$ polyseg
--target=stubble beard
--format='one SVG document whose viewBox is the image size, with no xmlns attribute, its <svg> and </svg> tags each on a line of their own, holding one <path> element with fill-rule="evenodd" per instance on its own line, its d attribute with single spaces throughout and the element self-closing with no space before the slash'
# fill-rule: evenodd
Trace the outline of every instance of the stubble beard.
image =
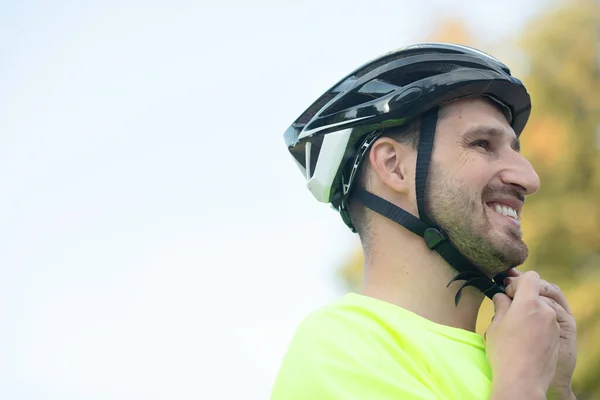
<svg viewBox="0 0 600 400">
<path fill-rule="evenodd" d="M 520 265 L 527 259 L 528 249 L 522 238 L 521 229 L 502 227 L 503 232 L 499 233 L 490 219 L 489 213 L 494 212 L 482 202 L 501 188 L 487 186 L 481 194 L 475 193 L 466 185 L 446 174 L 437 166 L 432 163 L 430 169 L 426 192 L 427 200 L 426 211 L 430 218 L 445 231 L 456 248 L 468 259 L 477 266 L 487 275 L 491 277 Z"/>
</svg>

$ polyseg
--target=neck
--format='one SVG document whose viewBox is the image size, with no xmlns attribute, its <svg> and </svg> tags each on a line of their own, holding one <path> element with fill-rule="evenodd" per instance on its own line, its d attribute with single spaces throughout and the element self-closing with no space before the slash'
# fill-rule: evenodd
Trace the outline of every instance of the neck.
<svg viewBox="0 0 600 400">
<path fill-rule="evenodd" d="M 371 235 L 369 250 L 365 252 L 365 283 L 361 294 L 394 304 L 432 321 L 441 324 L 474 332 L 476 325 L 478 312 L 484 297 L 477 289 L 470 287 L 464 289 L 458 306 L 455 305 L 455 295 L 463 282 L 453 282 L 450 286 L 445 287 L 458 273 L 447 264 L 445 260 L 434 251 L 428 250 L 423 239 L 398 226 L 390 226 Z"/>
</svg>

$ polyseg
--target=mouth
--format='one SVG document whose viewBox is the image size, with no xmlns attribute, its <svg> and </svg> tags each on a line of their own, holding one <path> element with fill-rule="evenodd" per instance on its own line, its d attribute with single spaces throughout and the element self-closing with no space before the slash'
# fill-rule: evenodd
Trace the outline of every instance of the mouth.
<svg viewBox="0 0 600 400">
<path fill-rule="evenodd" d="M 520 226 L 520 216 L 518 211 L 514 208 L 509 205 L 497 202 L 492 202 L 486 204 L 488 208 L 493 212 L 491 213 L 500 216 L 503 220 L 511 223 L 515 225 Z"/>
</svg>

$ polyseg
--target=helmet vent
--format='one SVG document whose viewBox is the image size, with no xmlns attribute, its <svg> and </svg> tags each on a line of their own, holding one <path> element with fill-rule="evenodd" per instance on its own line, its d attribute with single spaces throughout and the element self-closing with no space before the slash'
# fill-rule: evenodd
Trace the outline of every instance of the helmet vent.
<svg viewBox="0 0 600 400">
<path fill-rule="evenodd" d="M 337 95 L 337 93 L 326 93 L 314 102 L 296 121 L 296 124 L 300 124 L 304 125 L 308 123 L 313 116 L 317 114 L 320 109 L 327 103 Z"/>
<path fill-rule="evenodd" d="M 455 64 L 446 62 L 434 63 L 430 62 L 428 63 L 421 63 L 408 66 L 404 68 L 392 70 L 382 75 L 379 79 L 381 79 L 391 83 L 397 86 L 405 86 L 429 77 L 445 73 L 447 73 L 462 67 L 462 66 Z"/>
<path fill-rule="evenodd" d="M 381 59 L 377 61 L 370 65 L 368 65 L 357 74 L 354 77 L 359 78 L 379 67 L 392 62 L 403 58 L 426 54 L 439 53 L 454 53 L 456 54 L 460 52 L 453 50 L 439 49 L 431 50 L 416 49 L 412 50 L 405 50 Z"/>
</svg>

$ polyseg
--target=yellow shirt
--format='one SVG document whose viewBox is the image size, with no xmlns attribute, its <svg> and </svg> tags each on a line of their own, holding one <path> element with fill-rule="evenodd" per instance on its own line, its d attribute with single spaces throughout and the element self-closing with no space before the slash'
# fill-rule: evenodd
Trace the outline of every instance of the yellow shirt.
<svg viewBox="0 0 600 400">
<path fill-rule="evenodd" d="M 359 399 L 363 400 L 402 399 L 406 400 L 453 399 L 461 400 L 488 399 L 491 388 L 491 370 L 487 361 L 483 339 L 479 334 L 434 323 L 400 307 L 362 295 L 351 293 L 308 316 L 298 328 L 284 358 L 271 394 L 271 400 Z"/>
</svg>

